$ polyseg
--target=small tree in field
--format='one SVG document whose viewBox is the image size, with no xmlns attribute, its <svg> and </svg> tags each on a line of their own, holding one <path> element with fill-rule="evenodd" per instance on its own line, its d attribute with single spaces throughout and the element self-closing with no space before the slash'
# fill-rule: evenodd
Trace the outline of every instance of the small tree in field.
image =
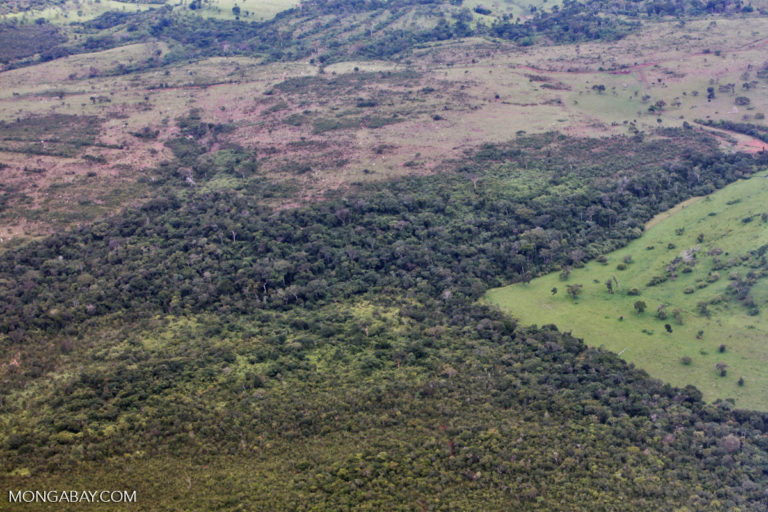
<svg viewBox="0 0 768 512">
<path fill-rule="evenodd" d="M 570 284 L 572 285 L 567 285 L 567 292 L 569 296 L 571 296 L 574 300 L 578 298 L 578 297 L 582 292 L 583 285 L 579 284 Z"/>
<path fill-rule="evenodd" d="M 640 300 L 639 300 L 634 303 L 634 309 L 635 309 L 637 313 L 641 314 L 642 313 L 646 310 L 647 306 L 647 305 L 644 301 Z"/>
</svg>

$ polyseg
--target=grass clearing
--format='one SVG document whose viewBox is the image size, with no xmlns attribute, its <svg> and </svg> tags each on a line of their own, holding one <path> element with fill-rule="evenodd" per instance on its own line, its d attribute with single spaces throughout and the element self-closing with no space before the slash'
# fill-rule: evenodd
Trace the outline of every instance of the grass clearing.
<svg viewBox="0 0 768 512">
<path fill-rule="evenodd" d="M 556 324 L 560 329 L 569 330 L 593 346 L 603 346 L 649 372 L 653 376 L 677 386 L 692 384 L 701 390 L 707 400 L 733 398 L 739 407 L 768 410 L 768 374 L 764 371 L 768 358 L 768 287 L 765 254 L 768 243 L 768 230 L 764 214 L 768 213 L 768 173 L 764 172 L 691 203 L 651 226 L 644 235 L 624 248 L 607 255 L 605 263 L 594 261 L 572 271 L 565 281 L 558 272 L 524 283 L 488 291 L 486 298 L 509 312 L 525 324 Z M 734 292 L 750 274 L 754 278 L 746 300 L 738 300 Z M 575 300 L 567 294 L 567 285 L 582 284 L 582 293 Z M 644 301 L 648 308 L 641 314 L 634 309 L 635 301 Z M 649 287 L 654 276 L 666 278 L 663 282 Z M 716 367 L 719 362 L 727 365 L 725 377 Z M 656 309 L 662 305 L 666 318 L 660 319 Z M 615 293 L 609 293 L 606 280 L 611 280 Z M 640 295 L 628 295 L 631 289 L 637 289 Z M 706 304 L 707 316 L 702 313 L 702 303 Z"/>
<path fill-rule="evenodd" d="M 258 155 L 260 171 L 297 191 L 297 196 L 273 200 L 288 207 L 355 184 L 439 171 L 445 162 L 485 143 L 505 143 L 521 135 L 555 130 L 575 138 L 650 133 L 659 126 L 680 126 L 687 122 L 695 128 L 719 133 L 726 148 L 755 152 L 767 145 L 750 137 L 695 124 L 696 118 L 765 125 L 768 79 L 757 72 L 764 63 L 766 18 L 724 19 L 654 23 L 620 41 L 523 48 L 478 38 L 430 44 L 416 50 L 409 59 L 392 62 L 363 60 L 361 54 L 323 68 L 308 61 L 265 63 L 259 58 L 222 56 L 156 66 L 153 59 L 170 57 L 178 50 L 158 40 L 133 44 L 0 72 L 0 121 L 6 133 L 2 142 L 0 163 L 7 165 L 4 178 L 16 184 L 35 180 L 40 188 L 28 191 L 35 208 L 30 208 L 8 195 L 14 234 L 47 232 L 48 228 L 25 213 L 38 209 L 49 185 L 85 173 L 113 176 L 115 166 L 127 166 L 141 173 L 173 157 L 164 143 L 178 136 L 175 120 L 196 108 L 205 122 L 232 125 L 233 131 L 222 135 L 218 143 L 238 145 Z M 100 127 L 94 146 L 29 139 L 21 129 L 35 119 L 62 117 L 96 119 Z M 206 15 L 208 6 L 231 11 L 232 3 L 210 2 L 200 10 L 177 7 L 186 16 Z M 501 3 L 467 4 L 469 10 L 479 4 L 497 14 L 503 10 Z M 145 139 L 132 135 L 146 129 L 159 132 L 157 138 Z M 239 2 L 242 18 L 252 11 L 255 3 Z M 416 15 L 392 21 L 396 24 L 422 23 Z M 46 175 L 24 173 L 24 166 L 48 170 Z M 234 184 L 232 178 L 220 179 L 214 188 Z M 715 99 L 707 101 L 707 87 L 715 87 Z M 730 92 L 720 92 L 720 85 L 736 84 Z M 736 105 L 736 97 L 747 97 L 749 105 Z M 662 111 L 648 112 L 661 101 Z M 359 22 L 354 31 L 368 26 Z"/>
<path fill-rule="evenodd" d="M 43 18 L 52 23 L 62 24 L 88 21 L 108 12 L 114 11 L 126 13 L 130 13 L 160 8 L 165 5 L 174 7 L 182 12 L 207 18 L 232 19 L 237 18 L 248 21 L 263 21 L 271 18 L 280 12 L 295 7 L 300 3 L 296 0 L 214 0 L 202 4 L 201 9 L 190 9 L 186 6 L 180 6 L 179 0 L 168 0 L 164 2 L 148 3 L 140 3 L 116 0 L 100 0 L 96 1 L 67 0 L 59 5 L 50 5 L 41 9 L 19 10 L 0 15 L 0 19 L 17 20 L 23 23 L 30 23 L 34 20 Z M 238 16 L 237 10 L 233 10 L 236 6 L 240 8 Z"/>
</svg>

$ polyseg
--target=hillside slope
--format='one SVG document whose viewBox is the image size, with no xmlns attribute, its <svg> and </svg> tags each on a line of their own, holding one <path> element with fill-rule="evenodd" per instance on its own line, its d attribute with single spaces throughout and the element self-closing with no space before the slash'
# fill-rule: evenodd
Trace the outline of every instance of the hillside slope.
<svg viewBox="0 0 768 512">
<path fill-rule="evenodd" d="M 679 203 L 765 172 L 766 17 L 758 3 L 571 2 L 539 4 L 426 1 L 312 1 L 261 20 L 225 0 L 139 3 L 101 14 L 103 0 L 73 14 L 64 1 L 64 19 L 40 11 L 4 14 L 0 40 L 10 42 L 0 73 L 0 477 L 2 489 L 128 488 L 138 491 L 138 503 L 110 506 L 117 510 L 765 510 L 768 484 L 768 415 L 712 400 L 693 386 L 673 387 L 559 326 L 527 327 L 477 300 L 490 288 L 534 278 L 606 255 L 642 237 L 645 223 Z M 60 504 L 55 510 L 103 510 L 103 504 Z M 29 510 L 31 505 L 2 503 L 3 510 Z"/>
</svg>

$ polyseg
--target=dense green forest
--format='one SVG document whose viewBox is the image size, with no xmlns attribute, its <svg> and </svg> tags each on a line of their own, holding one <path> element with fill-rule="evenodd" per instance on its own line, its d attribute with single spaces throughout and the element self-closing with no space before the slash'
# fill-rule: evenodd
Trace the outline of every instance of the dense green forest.
<svg viewBox="0 0 768 512">
<path fill-rule="evenodd" d="M 704 194 L 766 166 L 765 157 L 719 153 L 713 140 L 690 130 L 666 130 L 644 140 L 636 137 L 599 141 L 548 134 L 482 148 L 440 175 L 366 186 L 299 209 L 275 211 L 260 208 L 248 190 L 208 193 L 178 189 L 158 178 L 158 199 L 114 218 L 5 252 L 0 261 L 3 352 L 18 356 L 3 372 L 3 473 L 44 478 L 65 468 L 79 472 L 128 456 L 133 465 L 174 456 L 202 464 L 224 454 L 289 465 L 290 481 L 280 487 L 229 499 L 253 506 L 406 508 L 427 499 L 426 509 L 464 508 L 481 499 L 493 510 L 515 505 L 544 510 L 593 510 L 596 502 L 609 509 L 629 500 L 637 511 L 684 505 L 720 509 L 762 510 L 768 453 L 768 423 L 764 414 L 735 410 L 726 402 L 707 406 L 695 388 L 676 389 L 652 379 L 608 353 L 592 349 L 554 327 L 522 328 L 496 311 L 474 302 L 487 288 L 595 257 L 639 236 L 644 220 L 694 194 Z M 282 451 L 297 443 L 315 444 L 310 458 Z M 360 451 L 338 454 L 334 439 L 343 432 L 345 447 Z M 574 163 L 574 155 L 590 155 L 589 163 Z"/>
</svg>

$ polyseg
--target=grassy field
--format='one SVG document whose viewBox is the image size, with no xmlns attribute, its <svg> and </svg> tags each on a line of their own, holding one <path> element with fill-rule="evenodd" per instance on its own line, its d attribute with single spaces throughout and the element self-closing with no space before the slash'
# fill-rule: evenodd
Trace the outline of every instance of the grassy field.
<svg viewBox="0 0 768 512">
<path fill-rule="evenodd" d="M 768 243 L 766 219 L 768 195 L 768 173 L 762 173 L 693 202 L 660 221 L 652 220 L 644 235 L 624 248 L 607 255 L 605 263 L 593 261 L 580 268 L 574 268 L 565 281 L 558 272 L 524 283 L 488 291 L 486 298 L 527 324 L 556 324 L 560 329 L 569 330 L 592 346 L 603 346 L 648 371 L 652 376 L 678 386 L 696 385 L 708 400 L 733 398 L 740 407 L 768 410 L 768 374 L 764 371 L 768 358 L 768 286 L 764 256 L 754 253 Z M 729 290 L 744 280 L 751 272 L 755 281 L 749 293 L 755 305 L 737 300 Z M 567 292 L 567 285 L 583 285 L 582 292 L 575 300 Z M 648 308 L 641 314 L 634 309 L 635 301 L 644 301 Z M 719 363 L 728 364 L 724 377 L 715 366 Z M 650 287 L 650 281 L 657 276 L 668 279 Z M 662 304 L 666 318 L 660 319 L 657 310 Z M 611 281 L 615 292 L 610 294 L 606 283 Z M 709 315 L 703 314 L 701 304 L 705 304 Z M 640 295 L 627 294 L 636 288 Z"/>
<path fill-rule="evenodd" d="M 100 212 L 117 212 L 124 204 L 112 204 L 103 198 L 128 196 L 108 194 L 112 186 L 131 187 L 130 183 L 173 157 L 165 143 L 179 135 L 175 120 L 196 109 L 204 122 L 227 124 L 233 128 L 207 149 L 214 152 L 231 143 L 258 154 L 260 172 L 297 191 L 278 206 L 293 206 L 360 183 L 435 172 L 482 144 L 508 142 L 523 132 L 530 134 L 553 131 L 580 138 L 654 131 L 659 126 L 696 125 L 695 118 L 766 125 L 768 79 L 763 72 L 768 18 L 724 19 L 652 23 L 620 41 L 523 48 L 479 38 L 430 44 L 397 61 L 366 60 L 359 55 L 322 67 L 308 60 L 265 63 L 261 57 L 223 56 L 177 61 L 180 50 L 172 44 L 153 40 L 64 58 L 0 72 L 0 121 L 9 125 L 0 138 L 0 164 L 5 166 L 1 244 L 13 239 L 41 235 L 61 228 L 63 219 L 91 222 L 80 203 L 97 204 Z M 42 133 L 11 129 L 59 116 L 86 116 L 99 126 L 95 145 L 61 145 Z M 756 151 L 768 145 L 748 136 L 707 128 L 720 135 L 725 149 Z M 187 15 L 232 16 L 233 1 L 204 2 L 202 9 L 176 8 Z M 259 8 L 290 8 L 290 4 L 238 2 L 242 19 L 253 20 Z M 135 9 L 140 4 L 80 2 L 81 10 L 106 8 Z M 495 15 L 520 3 L 483 3 Z M 228 188 L 234 184 L 233 177 L 209 182 L 208 187 Z M 391 23 L 402 28 L 420 21 L 408 15 Z M 155 139 L 131 135 L 145 129 L 159 132 Z M 714 88 L 715 98 L 707 99 L 708 87 Z M 30 12 L 27 27 L 37 27 Z M 168 65 L 157 65 L 156 58 L 168 59 Z M 660 101 L 662 111 L 648 112 Z M 466 3 L 469 10 L 482 3 Z M 25 166 L 46 172 L 29 172 Z"/>
<path fill-rule="evenodd" d="M 16 19 L 27 22 L 40 18 L 44 18 L 50 22 L 63 24 L 73 22 L 80 22 L 95 18 L 109 11 L 128 12 L 126 13 L 141 11 L 166 5 L 175 6 L 185 6 L 190 2 L 175 0 L 166 0 L 165 4 L 159 3 L 148 4 L 114 0 L 70 0 L 62 5 L 54 5 L 40 9 L 12 11 L 0 17 L 0 19 Z M 251 21 L 262 21 L 273 17 L 278 13 L 298 5 L 298 1 L 294 0 L 211 0 L 202 4 L 202 8 L 193 10 L 185 7 L 185 11 L 205 17 L 210 17 L 226 19 L 235 19 L 236 13 L 232 10 L 237 5 L 240 9 L 239 18 Z"/>
<path fill-rule="evenodd" d="M 63 24 L 74 22 L 80 22 L 95 18 L 109 11 L 130 12 L 135 12 L 158 7 L 158 5 L 123 2 L 116 0 L 102 0 L 96 3 L 94 0 L 78 1 L 71 0 L 62 5 L 52 5 L 41 9 L 21 10 L 10 12 L 1 17 L 7 20 L 17 19 L 22 22 L 30 22 L 43 17 L 51 23 Z"/>
</svg>

